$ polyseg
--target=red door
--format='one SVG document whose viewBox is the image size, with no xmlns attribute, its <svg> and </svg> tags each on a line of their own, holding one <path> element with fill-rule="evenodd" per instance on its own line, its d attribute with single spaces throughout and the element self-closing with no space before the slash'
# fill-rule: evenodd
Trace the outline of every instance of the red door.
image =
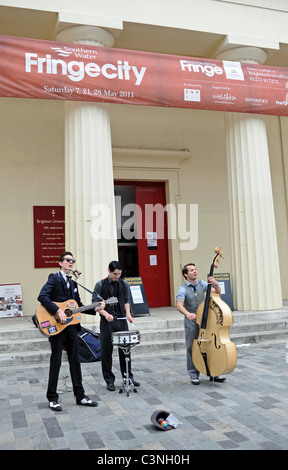
<svg viewBox="0 0 288 470">
<path fill-rule="evenodd" d="M 167 214 L 164 210 L 166 204 L 165 187 L 165 183 L 136 183 L 135 192 L 136 203 L 140 208 L 137 214 L 137 235 L 139 274 L 142 280 L 149 307 L 170 306 L 169 262 L 168 257 L 167 220 Z"/>
</svg>

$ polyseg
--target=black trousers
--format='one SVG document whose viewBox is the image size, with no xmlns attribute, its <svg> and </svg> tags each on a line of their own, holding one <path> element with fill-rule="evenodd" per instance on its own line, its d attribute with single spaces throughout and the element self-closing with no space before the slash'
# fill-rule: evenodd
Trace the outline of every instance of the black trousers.
<svg viewBox="0 0 288 470">
<path fill-rule="evenodd" d="M 81 367 L 79 357 L 79 341 L 77 333 L 77 325 L 72 325 L 66 327 L 62 332 L 49 338 L 51 349 L 50 366 L 48 384 L 47 392 L 46 396 L 49 401 L 57 401 L 58 399 L 57 387 L 62 357 L 62 351 L 64 347 L 67 352 L 72 383 L 74 395 L 77 399 L 81 400 L 85 395 L 85 393 L 82 384 L 82 378 Z"/>
<path fill-rule="evenodd" d="M 115 379 L 115 375 L 112 371 L 112 360 L 113 350 L 112 337 L 112 333 L 120 331 L 128 331 L 128 325 L 126 320 L 116 320 L 109 322 L 103 317 L 101 317 L 100 324 L 100 332 L 101 354 L 101 359 L 102 371 L 103 377 L 107 384 L 114 383 Z M 126 374 L 126 363 L 125 358 L 128 357 L 128 373 L 130 378 L 132 379 L 133 375 L 131 371 L 131 358 L 130 353 L 126 356 L 121 348 L 118 347 L 118 351 L 120 368 L 122 376 L 123 378 Z"/>
</svg>

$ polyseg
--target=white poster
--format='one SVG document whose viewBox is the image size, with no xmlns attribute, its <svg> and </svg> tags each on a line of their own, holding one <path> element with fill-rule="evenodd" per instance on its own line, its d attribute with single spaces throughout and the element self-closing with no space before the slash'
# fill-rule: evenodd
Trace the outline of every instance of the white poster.
<svg viewBox="0 0 288 470">
<path fill-rule="evenodd" d="M 146 239 L 147 237 L 147 243 L 148 249 L 155 248 L 156 250 L 157 246 L 157 232 L 147 232 Z"/>
<path fill-rule="evenodd" d="M 156 266 L 157 264 L 157 255 L 150 255 L 150 266 Z"/>
<path fill-rule="evenodd" d="M 133 303 L 136 304 L 142 303 L 144 302 L 143 297 L 142 295 L 140 286 L 130 286 L 131 294 L 133 299 Z"/>
<path fill-rule="evenodd" d="M 0 318 L 11 317 L 16 317 L 23 316 L 22 292 L 21 284 L 0 284 Z"/>
</svg>

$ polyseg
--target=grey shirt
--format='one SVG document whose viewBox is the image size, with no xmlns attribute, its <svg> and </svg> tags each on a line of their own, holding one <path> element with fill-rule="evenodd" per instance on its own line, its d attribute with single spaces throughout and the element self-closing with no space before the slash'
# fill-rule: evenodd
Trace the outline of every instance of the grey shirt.
<svg viewBox="0 0 288 470">
<path fill-rule="evenodd" d="M 176 301 L 180 300 L 181 302 L 183 299 L 183 304 L 186 309 L 191 313 L 196 313 L 198 308 L 199 304 L 203 302 L 205 297 L 205 292 L 207 291 L 208 283 L 202 280 L 196 280 L 195 286 L 186 280 L 184 284 L 179 287 L 178 292 L 176 296 Z"/>
</svg>

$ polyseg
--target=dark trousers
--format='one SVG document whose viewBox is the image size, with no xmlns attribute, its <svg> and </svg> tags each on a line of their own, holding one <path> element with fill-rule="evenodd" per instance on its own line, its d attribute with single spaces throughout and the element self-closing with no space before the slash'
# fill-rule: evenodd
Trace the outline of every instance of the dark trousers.
<svg viewBox="0 0 288 470">
<path fill-rule="evenodd" d="M 126 320 L 116 320 L 116 318 L 113 322 L 109 322 L 101 316 L 100 327 L 101 358 L 102 371 L 103 377 L 107 384 L 114 383 L 115 379 L 115 375 L 112 371 L 112 360 L 113 352 L 112 333 L 119 331 L 128 331 L 128 325 Z M 126 356 L 121 348 L 118 347 L 118 351 L 120 367 L 122 377 L 126 376 L 126 363 L 125 358 L 128 357 L 128 373 L 130 378 L 133 378 L 133 375 L 131 371 L 131 360 L 130 353 Z"/>
<path fill-rule="evenodd" d="M 62 351 L 64 347 L 67 352 L 72 383 L 74 395 L 77 399 L 81 400 L 85 395 L 82 383 L 82 378 L 81 367 L 79 357 L 79 341 L 77 333 L 77 327 L 73 325 L 66 327 L 59 335 L 51 336 L 49 339 L 51 347 L 50 368 L 49 373 L 48 385 L 46 397 L 47 397 L 48 401 L 57 401 L 58 399 L 57 387 L 62 356 Z"/>
</svg>

